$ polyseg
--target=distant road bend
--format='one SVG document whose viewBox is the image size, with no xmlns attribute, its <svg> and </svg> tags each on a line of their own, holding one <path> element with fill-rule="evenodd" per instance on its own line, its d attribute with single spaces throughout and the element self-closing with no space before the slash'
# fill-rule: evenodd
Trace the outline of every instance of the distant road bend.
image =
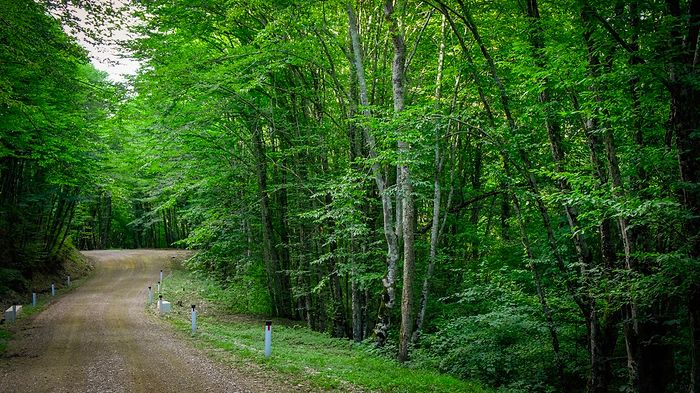
<svg viewBox="0 0 700 393">
<path fill-rule="evenodd" d="M 94 251 L 84 253 L 96 260 L 96 271 L 94 276 L 73 292 L 61 298 L 39 315 L 10 343 L 7 353 L 0 361 L 0 392 L 251 392 L 268 390 L 269 386 L 260 386 L 239 371 L 217 363 L 207 358 L 205 354 L 179 339 L 176 334 L 146 314 L 144 305 L 147 295 L 146 286 L 157 281 L 159 270 L 170 265 L 171 256 L 184 254 L 170 250 L 130 250 L 126 251 Z"/>
</svg>

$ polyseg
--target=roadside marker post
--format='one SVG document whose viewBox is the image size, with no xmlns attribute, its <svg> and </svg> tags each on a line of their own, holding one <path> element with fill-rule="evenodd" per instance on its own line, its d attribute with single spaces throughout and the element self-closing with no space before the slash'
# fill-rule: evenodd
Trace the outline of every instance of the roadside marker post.
<svg viewBox="0 0 700 393">
<path fill-rule="evenodd" d="M 196 305 L 194 304 L 191 305 L 192 310 L 191 313 L 192 333 L 193 337 L 195 335 L 197 326 L 197 313 L 195 309 Z"/>
<path fill-rule="evenodd" d="M 71 277 L 69 276 L 67 276 L 67 286 L 71 286 Z"/>
<path fill-rule="evenodd" d="M 161 268 L 160 273 L 160 277 L 159 275 L 160 281 L 158 282 L 162 282 L 163 280 L 163 271 Z"/>
<path fill-rule="evenodd" d="M 147 300 L 147 304 L 150 306 L 153 302 L 153 293 L 152 288 L 150 285 L 148 288 Z"/>
<path fill-rule="evenodd" d="M 268 358 L 271 356 L 271 342 L 272 338 L 271 331 L 271 327 L 272 321 L 268 320 L 265 323 L 265 340 L 264 344 L 265 348 L 265 357 Z"/>
<path fill-rule="evenodd" d="M 22 310 L 22 305 L 19 305 L 13 304 L 6 310 L 5 310 L 3 315 L 4 317 L 5 322 L 10 323 L 16 322 L 18 313 Z"/>
<path fill-rule="evenodd" d="M 172 307 L 170 302 L 163 300 L 163 296 L 159 294 L 159 298 L 158 305 L 159 315 L 164 315 L 171 312 L 172 311 Z"/>
<path fill-rule="evenodd" d="M 36 307 L 37 301 L 37 295 L 34 291 L 32 294 L 32 306 L 35 307 Z"/>
<path fill-rule="evenodd" d="M 51 295 L 54 296 L 55 296 L 55 285 L 53 282 L 51 285 Z"/>
<path fill-rule="evenodd" d="M 157 286 L 157 290 L 160 295 L 161 292 L 161 283 L 162 282 L 158 281 Z"/>
</svg>

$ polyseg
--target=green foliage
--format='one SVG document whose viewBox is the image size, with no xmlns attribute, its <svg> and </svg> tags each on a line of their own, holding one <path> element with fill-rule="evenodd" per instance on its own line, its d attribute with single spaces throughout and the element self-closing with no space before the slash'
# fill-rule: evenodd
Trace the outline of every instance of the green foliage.
<svg viewBox="0 0 700 393">
<path fill-rule="evenodd" d="M 197 274 L 202 288 L 203 297 L 211 301 L 224 305 L 228 311 L 239 314 L 262 315 L 270 315 L 272 311 L 272 303 L 266 288 L 263 268 L 259 263 L 255 264 L 250 261 L 235 261 L 226 257 L 227 253 L 218 248 L 223 244 L 217 243 L 215 247 L 200 253 L 188 261 L 187 266 Z M 219 277 L 217 281 L 211 277 Z"/>
<path fill-rule="evenodd" d="M 225 294 L 228 290 L 216 285 L 210 281 L 176 270 L 165 282 L 165 296 L 171 299 L 183 299 L 183 304 L 199 303 L 198 329 L 193 341 L 208 350 L 218 352 L 226 361 L 250 367 L 251 362 L 282 376 L 285 381 L 312 385 L 313 389 L 344 391 L 356 388 L 387 392 L 418 391 L 445 392 L 483 392 L 490 391 L 474 383 L 464 382 L 448 376 L 441 375 L 429 369 L 404 367 L 392 360 L 373 354 L 370 346 L 330 337 L 282 320 L 273 320 L 273 356 L 267 360 L 263 355 L 262 327 L 264 322 L 251 317 L 221 314 L 220 310 L 229 308 Z M 179 313 L 177 309 L 173 315 L 166 318 L 182 332 L 189 331 L 190 326 L 186 312 Z"/>
<path fill-rule="evenodd" d="M 7 330 L 3 328 L 0 328 L 0 355 L 4 353 L 7 347 L 7 343 L 11 338 L 12 337 L 11 333 Z"/>
<path fill-rule="evenodd" d="M 60 254 L 70 243 L 69 236 L 78 203 L 88 198 L 92 191 L 105 147 L 103 125 L 110 111 L 110 105 L 119 98 L 120 90 L 105 81 L 106 74 L 96 71 L 90 64 L 85 50 L 63 31 L 61 25 L 39 1 L 3 1 L 0 5 L 0 114 L 0 246 L 0 257 L 7 268 L 19 271 L 26 279 L 37 273 L 55 272 L 60 266 L 56 261 Z M 20 289 L 21 280 L 13 279 L 14 289 Z"/>
<path fill-rule="evenodd" d="M 547 346 L 546 333 L 542 331 L 523 313 L 511 310 L 503 313 L 495 312 L 471 318 L 454 319 L 444 323 L 445 327 L 435 334 L 424 337 L 424 345 L 430 350 L 419 350 L 415 353 L 416 361 L 436 364 L 440 370 L 466 379 L 477 379 L 493 386 L 517 387 L 527 391 L 546 391 L 545 386 L 542 382 L 552 378 L 553 365 L 551 351 Z"/>
<path fill-rule="evenodd" d="M 432 367 L 467 380 L 479 380 L 490 386 L 497 386 L 504 391 L 521 392 L 557 392 L 556 364 L 552 352 L 550 339 L 545 322 L 539 317 L 541 313 L 535 299 L 529 298 L 517 288 L 502 288 L 494 284 L 481 285 L 473 283 L 470 288 L 457 297 L 457 308 L 463 310 L 457 315 L 450 315 L 433 322 L 433 332 L 422 335 L 419 347 L 415 348 L 413 362 Z M 579 373 L 586 368 L 587 359 L 582 355 L 586 349 L 577 344 L 562 349 L 566 360 L 567 373 L 572 378 L 578 378 Z M 559 325 L 560 338 L 572 339 L 581 334 L 573 323 Z"/>
<path fill-rule="evenodd" d="M 6 296 L 11 289 L 15 291 L 24 289 L 26 286 L 26 279 L 19 270 L 16 269 L 0 268 L 0 295 Z"/>
<path fill-rule="evenodd" d="M 398 3 L 400 32 L 406 40 L 405 110 L 396 114 L 393 103 L 392 41 L 380 2 L 354 2 L 369 105 L 361 107 L 359 79 L 348 31 L 348 4 L 339 1 L 155 1 L 136 2 L 138 38 L 127 44 L 143 65 L 129 93 L 108 84 L 38 2 L 2 2 L 0 50 L 0 258 L 9 261 L 0 272 L 14 287 L 23 285 L 16 275 L 52 266 L 46 262 L 71 240 L 81 248 L 136 247 L 188 247 L 202 251 L 188 265 L 202 277 L 209 295 L 232 311 L 289 317 L 315 330 L 366 341 L 384 304 L 388 231 L 402 233 L 396 219 L 403 193 L 397 167 L 409 167 L 415 204 L 416 270 L 412 277 L 416 305 L 425 279 L 428 286 L 426 316 L 412 362 L 514 391 L 576 390 L 589 377 L 615 389 L 636 389 L 627 385 L 625 345 L 637 343 L 640 353 L 663 347 L 677 380 L 689 377 L 689 317 L 698 285 L 698 183 L 695 104 L 698 82 L 692 58 L 694 8 L 673 11 L 663 1 L 621 2 L 438 2 Z M 388 347 L 377 351 L 393 356 L 399 335 L 399 298 L 389 315 Z M 590 323 L 602 329 L 605 356 L 590 352 Z M 380 382 L 362 382 L 370 387 L 401 390 L 390 378 L 369 374 Z M 440 187 L 438 213 L 439 242 L 432 239 L 436 184 Z M 220 343 L 234 332 L 206 320 Z M 342 389 L 317 368 L 320 386 Z M 273 362 L 277 368 L 299 371 L 301 367 Z M 635 332 L 624 327 L 633 322 L 644 325 Z M 288 349 L 311 363 L 321 361 Z M 635 321 L 622 316 L 633 307 Z"/>
</svg>

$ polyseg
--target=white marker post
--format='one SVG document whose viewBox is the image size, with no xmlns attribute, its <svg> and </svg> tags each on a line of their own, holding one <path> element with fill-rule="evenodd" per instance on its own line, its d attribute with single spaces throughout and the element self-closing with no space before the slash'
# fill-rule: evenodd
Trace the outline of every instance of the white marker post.
<svg viewBox="0 0 700 393">
<path fill-rule="evenodd" d="M 54 296 L 55 296 L 55 285 L 53 282 L 51 285 L 51 295 Z"/>
<path fill-rule="evenodd" d="M 160 295 L 161 291 L 161 283 L 159 280 L 157 283 L 157 291 Z"/>
<path fill-rule="evenodd" d="M 272 322 L 268 319 L 265 323 L 265 340 L 264 344 L 265 348 L 265 357 L 268 358 L 271 356 L 271 326 Z"/>
<path fill-rule="evenodd" d="M 5 310 L 3 314 L 5 322 L 9 323 L 14 322 L 16 321 L 18 313 L 22 310 L 22 305 L 19 305 L 13 304 L 6 310 Z"/>
<path fill-rule="evenodd" d="M 32 306 L 35 307 L 36 307 L 37 299 L 37 295 L 34 291 L 32 294 Z"/>
<path fill-rule="evenodd" d="M 197 313 L 195 309 L 196 305 L 194 304 L 191 305 L 192 309 L 191 313 L 192 333 L 193 337 L 194 336 L 196 332 L 197 324 Z"/>
<path fill-rule="evenodd" d="M 71 277 L 69 276 L 67 276 L 67 286 L 71 286 Z"/>
<path fill-rule="evenodd" d="M 163 296 L 161 295 L 159 295 L 158 306 L 159 314 L 163 315 L 162 308 Z"/>
<path fill-rule="evenodd" d="M 161 283 L 163 280 L 163 271 L 161 268 L 160 273 L 160 277 L 159 275 L 160 281 Z"/>
<path fill-rule="evenodd" d="M 148 288 L 147 300 L 147 304 L 150 306 L 153 302 L 153 293 L 152 288 L 150 285 Z"/>
</svg>

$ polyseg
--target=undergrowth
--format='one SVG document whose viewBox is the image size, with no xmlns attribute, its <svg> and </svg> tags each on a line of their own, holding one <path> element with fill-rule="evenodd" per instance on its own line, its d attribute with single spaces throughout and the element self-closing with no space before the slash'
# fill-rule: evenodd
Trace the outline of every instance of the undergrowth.
<svg viewBox="0 0 700 393">
<path fill-rule="evenodd" d="M 4 327 L 0 327 L 0 354 L 4 353 L 7 347 L 8 342 L 11 337 L 11 333 L 3 326 Z"/>
<path fill-rule="evenodd" d="M 433 392 L 487 392 L 480 385 L 463 381 L 431 370 L 410 368 L 375 352 L 371 345 L 354 343 L 348 340 L 333 338 L 325 334 L 314 331 L 288 320 L 273 320 L 273 337 L 272 356 L 265 359 L 263 344 L 265 318 L 229 314 L 222 299 L 230 297 L 225 290 L 211 280 L 195 276 L 184 271 L 176 270 L 164 281 L 163 291 L 164 299 L 173 302 L 173 312 L 164 318 L 182 332 L 190 332 L 190 304 L 196 304 L 198 312 L 198 329 L 193 339 L 195 344 L 217 354 L 225 362 L 241 366 L 255 364 L 266 370 L 281 374 L 288 383 L 307 383 L 315 390 L 402 392 L 410 391 Z"/>
</svg>

